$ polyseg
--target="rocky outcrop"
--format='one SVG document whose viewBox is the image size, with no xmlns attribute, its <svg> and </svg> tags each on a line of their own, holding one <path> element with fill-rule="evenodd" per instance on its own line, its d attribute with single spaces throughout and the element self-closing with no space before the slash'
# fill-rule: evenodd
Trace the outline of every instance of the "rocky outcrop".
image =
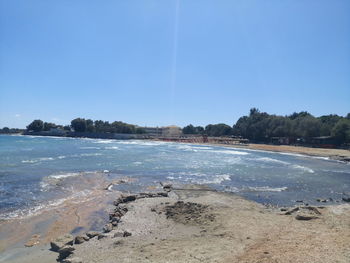
<svg viewBox="0 0 350 263">
<path fill-rule="evenodd" d="M 52 251 L 59 252 L 60 249 L 66 245 L 73 245 L 73 243 L 74 239 L 72 235 L 68 234 L 66 234 L 64 235 L 59 237 L 53 241 L 50 242 L 51 248 Z"/>
</svg>

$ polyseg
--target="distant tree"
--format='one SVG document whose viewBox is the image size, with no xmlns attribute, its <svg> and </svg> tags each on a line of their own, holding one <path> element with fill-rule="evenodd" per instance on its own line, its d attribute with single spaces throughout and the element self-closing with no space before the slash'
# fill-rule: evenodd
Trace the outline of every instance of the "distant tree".
<svg viewBox="0 0 350 263">
<path fill-rule="evenodd" d="M 182 129 L 183 133 L 184 134 L 196 134 L 196 130 L 194 126 L 191 124 L 186 126 Z"/>
<path fill-rule="evenodd" d="M 62 128 L 66 131 L 71 131 L 71 127 L 68 125 L 66 125 Z"/>
<path fill-rule="evenodd" d="M 203 134 L 204 132 L 204 128 L 201 126 L 196 126 L 196 127 L 191 124 L 190 124 L 186 126 L 182 129 L 183 134 Z"/>
<path fill-rule="evenodd" d="M 349 120 L 350 120 L 350 113 L 348 113 L 345 118 Z"/>
<path fill-rule="evenodd" d="M 11 130 L 7 127 L 3 127 L 2 132 L 3 133 L 9 133 L 10 131 Z"/>
<path fill-rule="evenodd" d="M 227 136 L 232 134 L 232 128 L 228 125 L 221 123 L 220 124 L 216 124 L 214 125 L 210 124 L 205 127 L 205 133 L 209 136 Z"/>
<path fill-rule="evenodd" d="M 321 124 L 320 120 L 319 120 L 311 115 L 304 115 L 306 116 L 301 116 L 294 120 L 293 125 L 293 129 L 294 134 L 298 137 L 309 138 L 320 136 L 320 132 Z"/>
<path fill-rule="evenodd" d="M 26 127 L 28 131 L 30 131 L 39 132 L 43 130 L 44 126 L 44 124 L 42 120 L 35 120 Z"/>
<path fill-rule="evenodd" d="M 337 142 L 340 144 L 347 142 L 350 142 L 350 120 L 343 118 L 336 123 L 336 124 L 332 130 L 332 136 L 336 138 Z"/>
<path fill-rule="evenodd" d="M 341 116 L 330 114 L 332 115 L 325 115 L 318 118 L 321 122 L 320 135 L 323 136 L 330 136 L 332 130 L 335 125 L 342 117 L 339 117 Z"/>
<path fill-rule="evenodd" d="M 94 132 L 95 130 L 95 128 L 93 120 L 89 119 L 87 119 L 86 122 L 86 131 L 90 132 Z"/>
<path fill-rule="evenodd" d="M 81 118 L 77 118 L 71 121 L 71 128 L 74 129 L 75 132 L 85 132 L 87 127 L 87 124 L 85 119 Z"/>
<path fill-rule="evenodd" d="M 302 111 L 298 113 L 295 112 L 287 117 L 289 117 L 289 118 L 293 120 L 301 117 L 312 116 L 311 114 L 306 111 Z"/>
</svg>

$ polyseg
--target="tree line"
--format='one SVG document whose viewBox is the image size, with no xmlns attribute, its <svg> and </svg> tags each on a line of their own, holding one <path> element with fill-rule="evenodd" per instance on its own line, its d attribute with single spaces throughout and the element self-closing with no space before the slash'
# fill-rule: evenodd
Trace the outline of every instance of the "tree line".
<svg viewBox="0 0 350 263">
<path fill-rule="evenodd" d="M 44 122 L 41 120 L 35 120 L 26 127 L 28 131 L 32 131 L 36 132 L 47 131 L 58 128 L 68 131 L 80 132 L 101 133 L 113 133 L 136 134 L 141 134 L 145 133 L 144 129 L 140 128 L 135 125 L 130 124 L 119 121 L 115 121 L 111 123 L 107 121 L 86 119 L 82 118 L 77 118 L 72 120 L 70 125 L 63 126 L 61 125 L 57 125 L 53 123 Z"/>
<path fill-rule="evenodd" d="M 270 142 L 273 137 L 301 138 L 307 141 L 314 137 L 327 136 L 331 136 L 336 144 L 350 143 L 350 113 L 344 117 L 334 114 L 326 115 L 319 117 L 315 117 L 311 114 L 305 111 L 285 116 L 272 115 L 265 112 L 260 112 L 260 110 L 256 108 L 252 108 L 248 116 L 241 116 L 236 123 L 232 126 L 223 123 L 217 124 L 210 124 L 205 127 L 189 125 L 183 128 L 183 134 L 204 134 L 210 136 L 241 136 L 255 142 Z"/>
</svg>

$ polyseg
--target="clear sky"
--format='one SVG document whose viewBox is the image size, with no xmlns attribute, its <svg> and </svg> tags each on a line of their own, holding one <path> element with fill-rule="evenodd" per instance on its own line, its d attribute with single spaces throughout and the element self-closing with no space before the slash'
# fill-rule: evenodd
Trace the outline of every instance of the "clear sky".
<svg viewBox="0 0 350 263">
<path fill-rule="evenodd" d="M 119 120 L 140 125 L 159 126 L 174 124 L 182 126 L 190 123 L 197 125 L 222 122 L 232 125 L 240 116 L 248 114 L 250 107 L 257 107 L 262 111 L 283 115 L 298 111 L 306 110 L 317 116 L 332 113 L 344 115 L 350 111 L 350 0 L 137 0 L 29 0 L 0 0 L 0 126 L 24 127 L 35 118 L 67 125 L 72 118 L 81 117 L 113 121 Z"/>
</svg>

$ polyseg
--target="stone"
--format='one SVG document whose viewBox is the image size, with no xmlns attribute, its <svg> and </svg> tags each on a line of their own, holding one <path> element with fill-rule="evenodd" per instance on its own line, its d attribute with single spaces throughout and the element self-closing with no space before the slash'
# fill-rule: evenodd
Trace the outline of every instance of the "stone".
<svg viewBox="0 0 350 263">
<path fill-rule="evenodd" d="M 75 249 L 73 246 L 67 245 L 63 247 L 58 250 L 59 256 L 59 260 L 62 260 L 66 258 L 72 254 Z"/>
<path fill-rule="evenodd" d="M 133 234 L 127 231 L 125 231 L 124 230 L 123 237 L 127 237 L 132 235 Z"/>
<path fill-rule="evenodd" d="M 68 234 L 66 234 L 64 235 L 59 237 L 53 241 L 50 242 L 51 248 L 51 250 L 57 252 L 63 247 L 66 245 L 73 245 L 73 243 L 74 239 L 72 235 Z"/>
<path fill-rule="evenodd" d="M 299 214 L 294 217 L 298 220 L 308 221 L 313 219 L 317 219 L 319 217 L 308 215 L 303 215 Z"/>
<path fill-rule="evenodd" d="M 323 202 L 324 203 L 328 201 L 327 199 L 319 199 L 321 198 L 317 199 L 317 202 Z"/>
<path fill-rule="evenodd" d="M 74 244 L 81 244 L 90 239 L 86 236 L 76 236 L 74 242 Z"/>
<path fill-rule="evenodd" d="M 107 237 L 107 235 L 103 234 L 99 234 L 98 236 L 98 240 L 100 240 Z"/>
<path fill-rule="evenodd" d="M 114 232 L 113 238 L 122 237 L 124 237 L 124 231 L 119 231 L 115 233 Z"/>
<path fill-rule="evenodd" d="M 350 197 L 346 196 L 345 196 L 341 198 L 343 199 L 342 200 L 345 202 L 350 202 Z"/>
<path fill-rule="evenodd" d="M 111 223 L 107 223 L 109 224 L 106 224 L 103 228 L 104 233 L 107 233 L 112 231 L 113 229 L 113 225 Z"/>
<path fill-rule="evenodd" d="M 60 262 L 65 263 L 84 263 L 81 261 L 83 260 L 77 257 L 73 257 L 71 258 L 67 258 Z"/>
<path fill-rule="evenodd" d="M 101 233 L 94 231 L 90 231 L 86 233 L 86 236 L 90 238 L 90 239 L 94 237 L 99 235 Z"/>
</svg>

